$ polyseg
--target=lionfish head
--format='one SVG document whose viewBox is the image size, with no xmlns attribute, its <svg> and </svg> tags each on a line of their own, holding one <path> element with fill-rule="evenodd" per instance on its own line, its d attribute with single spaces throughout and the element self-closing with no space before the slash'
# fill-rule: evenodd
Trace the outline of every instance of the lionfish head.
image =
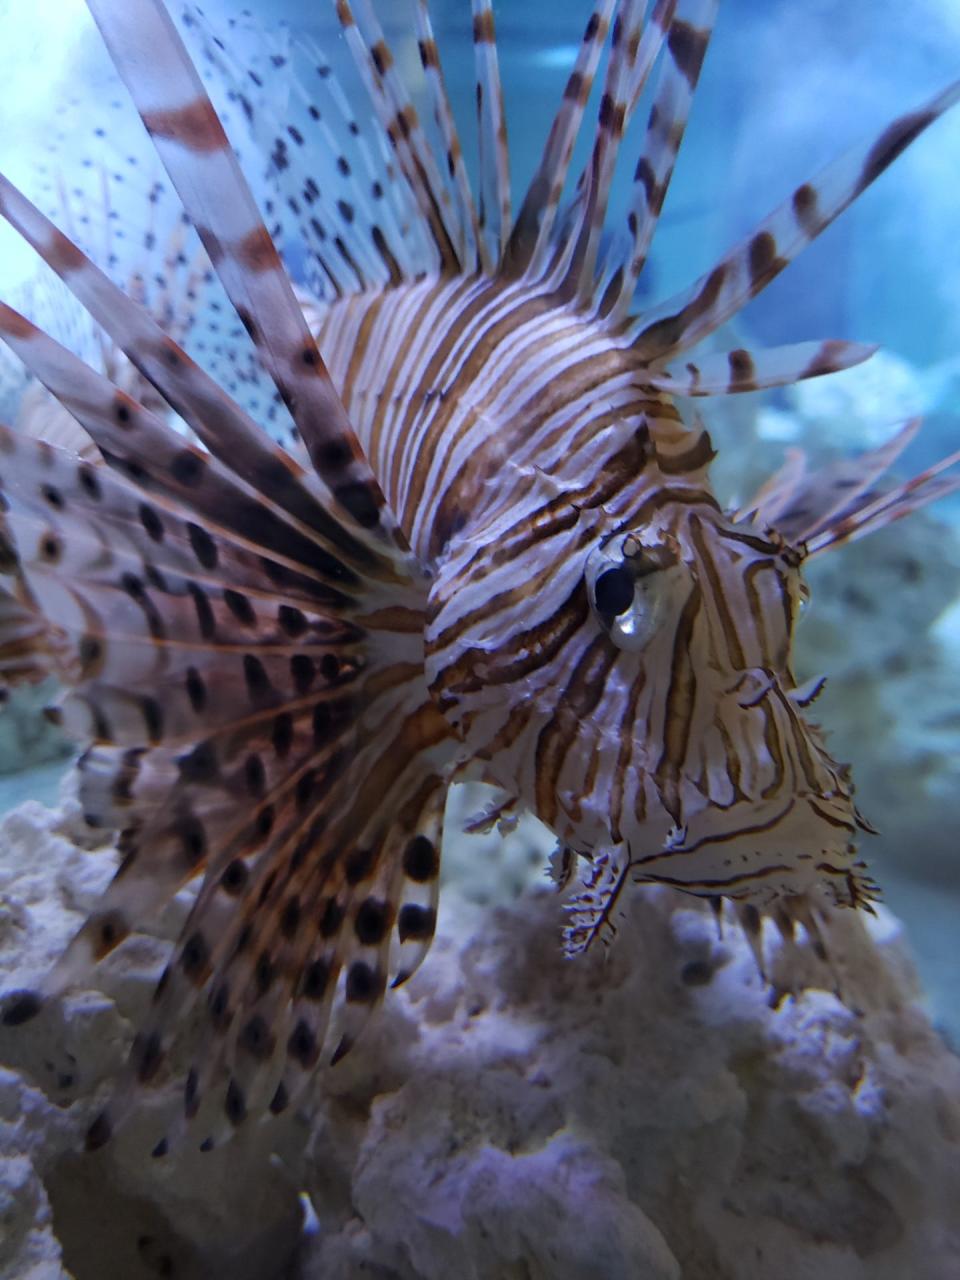
<svg viewBox="0 0 960 1280">
<path fill-rule="evenodd" d="M 791 665 L 794 630 L 808 593 L 800 571 L 805 552 L 772 530 L 722 512 L 706 490 L 686 490 L 674 501 L 647 503 L 642 520 L 621 521 L 611 532 L 605 513 L 578 510 L 526 534 L 528 543 L 539 548 L 541 568 L 523 557 L 514 531 L 495 521 L 489 540 L 475 530 L 440 568 L 428 638 L 428 669 L 439 704 L 499 784 L 514 789 L 571 850 L 592 859 L 613 857 L 632 880 L 662 882 L 699 895 L 749 898 L 755 906 L 810 893 L 850 905 L 868 899 L 873 889 L 855 858 L 854 835 L 861 822 L 852 800 L 848 771 L 829 756 L 817 727 L 802 714 L 822 685 L 798 689 Z"/>
<path fill-rule="evenodd" d="M 604 541 L 587 556 L 584 579 L 594 621 L 616 651 L 620 743 L 610 775 L 610 795 L 624 797 L 610 813 L 609 840 L 623 845 L 634 879 L 664 882 L 694 893 L 749 897 L 758 907 L 787 895 L 825 894 L 837 902 L 853 905 L 870 895 L 871 886 L 851 859 L 859 819 L 852 800 L 849 773 L 829 756 L 818 728 L 802 714 L 823 683 L 798 690 L 791 663 L 794 628 L 809 594 L 801 574 L 803 553 L 776 534 L 712 510 L 685 505 L 668 513 L 661 528 L 628 530 Z M 646 744 L 638 760 L 637 739 Z"/>
</svg>

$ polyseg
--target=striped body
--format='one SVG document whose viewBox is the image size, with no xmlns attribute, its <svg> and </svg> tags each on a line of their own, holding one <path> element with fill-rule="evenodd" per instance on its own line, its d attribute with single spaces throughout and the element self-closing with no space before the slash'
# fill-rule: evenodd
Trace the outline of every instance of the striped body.
<svg viewBox="0 0 960 1280">
<path fill-rule="evenodd" d="M 828 886 L 832 900 L 853 905 L 871 893 L 852 843 L 857 823 L 847 784 L 792 700 L 791 642 L 802 589 L 797 550 L 722 515 L 706 476 L 712 451 L 705 432 L 686 429 L 670 398 L 645 384 L 623 334 L 520 284 L 491 286 L 481 278 L 428 282 L 306 310 L 337 388 L 411 546 L 434 570 L 427 634 L 427 677 L 431 692 L 463 742 L 456 753 L 552 827 L 563 844 L 585 854 L 615 849 L 634 875 L 710 895 L 748 897 L 761 905 Z M 592 609 L 583 570 L 594 547 L 630 529 L 675 540 L 690 574 L 668 619 L 642 654 L 618 651 Z"/>
<path fill-rule="evenodd" d="M 280 206 L 289 210 L 321 302 L 296 294 L 190 57 L 158 0 L 90 0 L 97 22 L 209 259 L 255 348 L 261 380 L 300 438 L 290 452 L 265 435 L 230 379 L 216 379 L 2 177 L 0 211 L 44 257 L 158 396 L 88 366 L 10 307 L 0 305 L 0 336 L 79 422 L 97 451 L 86 458 L 4 430 L 2 570 L 10 604 L 0 619 L 0 663 L 14 680 L 53 669 L 69 688 L 58 714 L 84 743 L 80 791 L 90 825 L 117 832 L 122 862 L 112 885 L 42 986 L 6 1002 L 2 1021 L 16 1026 L 84 975 L 189 879 L 202 881 L 133 1049 L 126 1077 L 88 1137 L 98 1147 L 143 1087 L 162 1079 L 170 1043 L 199 1009 L 181 1110 L 155 1151 L 201 1122 L 211 1145 L 259 1112 L 280 1113 L 303 1095 L 327 1047 L 335 1063 L 354 1043 L 388 987 L 407 980 L 426 955 L 435 927 L 443 809 L 449 784 L 465 774 L 492 782 L 556 831 L 568 871 L 578 854 L 590 863 L 569 908 L 568 953 L 611 931 L 620 891 L 631 881 L 663 882 L 712 899 L 733 898 L 755 944 L 760 910 L 815 931 L 819 903 L 864 904 L 874 891 L 854 848 L 858 818 L 846 770 L 831 760 L 803 709 L 819 691 L 796 689 L 790 661 L 804 559 L 889 522 L 955 486 L 939 466 L 897 488 L 878 484 L 916 426 L 873 453 L 807 480 L 793 461 L 738 512 L 723 512 L 709 488 L 710 439 L 681 409 L 682 399 L 783 385 L 857 363 L 872 349 L 841 341 L 689 355 L 766 285 L 960 95 L 951 88 L 801 186 L 698 282 L 640 316 L 631 311 L 707 47 L 716 0 L 598 0 L 536 171 L 514 217 L 491 3 L 473 0 L 480 166 L 476 196 L 466 172 L 425 0 L 415 6 L 419 48 L 439 149 L 434 152 L 368 3 L 335 6 L 380 129 L 371 139 L 320 62 L 324 109 L 307 100 L 316 142 L 347 139 L 328 175 L 316 166 L 303 129 L 247 95 L 255 70 L 232 90 L 256 136 L 267 139 Z M 620 253 L 602 247 L 611 182 L 627 126 L 657 71 Z M 605 44 L 609 46 L 590 157 L 566 198 L 569 169 Z M 165 403 L 194 431 L 191 444 L 164 420 Z M 217 70 L 223 42 L 211 40 L 203 55 Z"/>
<path fill-rule="evenodd" d="M 440 282 L 427 281 L 373 296 L 362 294 L 317 311 L 314 330 L 335 383 L 412 549 L 429 565 L 445 554 L 457 534 L 521 500 L 536 473 L 560 487 L 590 490 L 608 461 L 598 446 L 598 432 L 606 432 L 603 444 L 613 455 L 623 449 L 648 409 L 666 401 L 640 386 L 629 358 L 621 355 L 604 326 L 591 323 L 571 307 L 552 306 L 548 292 L 534 297 L 525 283 L 490 283 L 481 276 Z"/>
</svg>

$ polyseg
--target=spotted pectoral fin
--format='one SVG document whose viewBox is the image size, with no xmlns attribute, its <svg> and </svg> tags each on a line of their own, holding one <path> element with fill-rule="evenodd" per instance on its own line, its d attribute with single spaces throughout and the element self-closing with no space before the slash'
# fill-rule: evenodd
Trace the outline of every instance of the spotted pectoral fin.
<svg viewBox="0 0 960 1280">
<path fill-rule="evenodd" d="M 201 877 L 199 892 L 146 1019 L 136 1036 L 124 1084 L 90 1133 L 90 1146 L 100 1145 L 133 1102 L 136 1087 L 158 1082 L 170 1044 L 191 1022 L 191 1009 L 205 1007 L 199 1042 L 184 1085 L 184 1123 L 208 1095 L 218 1101 L 207 1136 L 216 1142 L 254 1113 L 279 1110 L 299 1097 L 320 1060 L 331 1017 L 336 1038 L 326 1051 L 338 1059 L 355 1043 L 389 985 L 407 981 L 427 952 L 434 931 L 448 728 L 403 656 L 401 636 L 386 644 L 398 660 L 376 662 L 356 648 L 333 661 L 330 647 L 317 660 L 262 631 L 235 658 L 239 683 L 229 681 L 229 648 L 192 649 L 184 702 L 177 703 L 177 679 L 162 697 L 142 678 L 134 695 L 112 678 L 129 649 L 103 636 L 98 679 L 81 682 L 73 696 L 87 708 L 100 739 L 82 756 L 80 795 L 89 823 L 120 827 L 121 865 L 114 880 L 41 988 L 8 1000 L 2 1016 L 8 1025 L 23 1022 L 49 997 L 87 980 L 90 970 L 133 931 L 149 922 L 185 882 Z"/>
<path fill-rule="evenodd" d="M 259 801 L 243 804 L 237 788 L 224 788 L 231 770 L 218 763 L 219 778 L 177 783 L 160 814 L 132 839 L 131 851 L 144 851 L 162 841 L 172 810 L 194 835 L 203 830 L 205 871 L 202 885 L 132 1049 L 129 1067 L 114 1097 L 91 1131 L 90 1145 L 100 1145 L 131 1106 L 138 1088 L 161 1079 L 167 1051 L 196 1006 L 203 1009 L 183 1080 L 183 1105 L 160 1143 L 159 1155 L 190 1128 L 205 1150 L 217 1144 L 250 1119 L 283 1111 L 300 1099 L 320 1064 L 339 1061 L 355 1044 L 389 987 L 408 980 L 426 953 L 434 932 L 445 783 L 421 760 L 395 761 L 388 778 L 354 731 L 330 738 L 327 749 L 301 743 L 301 727 L 297 721 L 282 769 L 261 749 L 257 768 L 248 753 L 242 764 L 242 786 L 256 785 Z M 205 761 L 228 749 L 222 737 L 201 745 Z M 384 807 L 375 804 L 373 793 L 383 786 Z"/>
<path fill-rule="evenodd" d="M 137 1034 L 130 1080 L 146 1084 L 158 1077 L 167 1045 L 201 996 L 225 1026 L 223 982 L 227 971 L 253 983 L 246 967 L 277 938 L 285 993 L 274 1022 L 285 1029 L 306 966 L 320 960 L 353 976 L 339 1032 L 345 1046 L 353 1043 L 388 982 L 409 976 L 426 951 L 435 917 L 435 867 L 449 726 L 435 709 L 422 681 L 423 600 L 411 585 L 390 596 L 327 556 L 326 537 L 269 521 L 267 499 L 243 531 L 201 517 L 161 488 L 151 494 L 109 468 L 90 466 L 40 441 L 2 432 L 10 572 L 20 573 L 48 626 L 62 636 L 72 686 L 61 707 L 65 726 L 93 742 L 81 761 L 80 798 L 90 824 L 120 831 L 121 864 L 116 877 L 39 991 L 11 1001 L 2 1014 L 8 1023 L 23 1022 L 45 997 L 86 982 L 91 969 L 136 929 L 151 921 L 184 883 L 202 877 L 200 893 L 157 1006 L 159 1020 Z M 390 934 L 354 963 L 356 945 L 345 932 L 368 897 L 383 903 Z M 283 1034 L 301 1065 L 315 1059 L 297 1018 Z M 408 846 L 422 835 L 432 856 L 405 869 Z M 311 953 L 324 918 L 328 951 Z M 235 1085 L 226 1114 L 240 1116 Z M 397 952 L 392 970 L 386 958 L 392 939 Z"/>
</svg>

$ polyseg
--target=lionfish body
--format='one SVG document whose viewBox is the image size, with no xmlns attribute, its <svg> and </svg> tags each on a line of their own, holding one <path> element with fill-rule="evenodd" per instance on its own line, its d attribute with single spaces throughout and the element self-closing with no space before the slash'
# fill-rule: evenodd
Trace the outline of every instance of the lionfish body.
<svg viewBox="0 0 960 1280">
<path fill-rule="evenodd" d="M 475 0 L 481 174 L 476 200 L 466 174 L 424 1 L 416 9 L 421 58 L 443 158 L 435 157 L 371 12 L 336 6 L 389 145 L 389 160 L 344 203 L 309 175 L 309 254 L 326 299 L 299 304 L 189 57 L 159 3 L 90 5 L 210 259 L 296 427 L 302 449 L 286 451 L 9 183 L 0 184 L 0 210 L 42 254 L 201 443 L 189 444 L 157 413 L 70 354 L 8 307 L 0 310 L 0 334 L 88 432 L 103 461 L 95 462 L 4 432 L 4 567 L 19 605 L 44 621 L 42 657 L 71 687 L 60 714 L 90 745 L 81 758 L 81 795 L 91 824 L 120 831 L 121 868 L 104 898 L 40 991 L 11 999 L 3 1020 L 14 1025 L 82 976 L 186 881 L 201 878 L 197 897 L 132 1052 L 127 1082 L 90 1132 L 91 1146 L 104 1141 L 138 1085 L 156 1080 L 177 1028 L 200 1001 L 207 1008 L 184 1089 L 183 1124 L 212 1098 L 212 1140 L 266 1108 L 278 1113 L 303 1093 L 327 1043 L 342 1057 L 385 991 L 415 971 L 432 939 L 445 791 L 461 775 L 493 782 L 550 826 L 567 852 L 590 860 L 586 884 L 572 901 L 566 948 L 578 952 L 605 931 L 626 882 L 661 882 L 701 895 L 809 922 L 820 899 L 857 906 L 873 892 L 853 843 L 859 820 L 848 778 L 809 723 L 789 665 L 805 557 L 893 519 L 951 487 L 938 469 L 882 493 L 875 484 L 911 434 L 810 484 L 788 468 L 739 513 L 723 512 L 709 488 L 710 439 L 683 421 L 675 398 L 777 386 L 863 360 L 870 349 L 837 342 L 689 359 L 685 354 L 754 296 L 959 94 L 955 87 L 805 185 L 688 292 L 639 317 L 630 307 L 673 167 L 713 19 L 712 0 L 598 3 L 529 191 L 512 217 L 504 124 L 490 4 Z M 627 223 L 629 250 L 614 258 L 600 240 L 621 137 L 654 69 L 659 69 Z M 610 45 L 592 153 L 564 211 L 564 183 L 605 43 Z M 279 178 L 303 181 L 286 154 Z"/>
</svg>

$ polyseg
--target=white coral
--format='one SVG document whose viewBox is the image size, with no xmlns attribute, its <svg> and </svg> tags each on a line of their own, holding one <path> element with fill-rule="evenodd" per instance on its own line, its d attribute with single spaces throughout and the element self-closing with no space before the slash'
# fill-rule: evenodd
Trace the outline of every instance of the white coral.
<svg viewBox="0 0 960 1280">
<path fill-rule="evenodd" d="M 147 999 L 160 943 L 125 944 L 103 975 L 104 994 L 80 996 L 1 1036 L 0 1057 L 21 1067 L 0 1077 L 0 1276 L 45 1280 L 62 1275 L 59 1248 L 78 1280 L 137 1280 L 157 1275 L 251 1277 L 298 1276 L 303 1280 L 415 1280 L 543 1278 L 782 1280 L 940 1280 L 960 1269 L 960 1064 L 928 1026 L 896 923 L 886 914 L 867 931 L 851 912 L 835 917 L 827 938 L 847 1004 L 818 988 L 773 1009 L 747 947 L 731 923 L 720 940 L 710 914 L 669 892 L 629 893 L 615 946 L 569 963 L 560 955 L 561 902 L 549 889 L 531 890 L 512 903 L 468 903 L 452 883 L 446 888 L 435 949 L 409 986 L 394 994 L 364 1044 L 318 1082 L 311 1111 L 242 1135 L 232 1147 L 204 1156 L 186 1144 L 161 1161 L 149 1160 L 150 1108 L 143 1108 L 119 1137 L 95 1157 L 72 1154 L 130 1035 L 125 1023 Z M 107 868 L 108 853 L 82 850 L 65 837 L 70 823 L 32 805 L 7 818 L 0 835 L 9 852 L 2 889 L 11 915 L 0 940 L 4 988 L 44 963 Z M 804 947 L 792 956 L 766 937 L 773 982 L 824 977 Z M 302 1233 L 299 1191 L 306 1190 L 316 1214 L 312 1232 Z"/>
</svg>

